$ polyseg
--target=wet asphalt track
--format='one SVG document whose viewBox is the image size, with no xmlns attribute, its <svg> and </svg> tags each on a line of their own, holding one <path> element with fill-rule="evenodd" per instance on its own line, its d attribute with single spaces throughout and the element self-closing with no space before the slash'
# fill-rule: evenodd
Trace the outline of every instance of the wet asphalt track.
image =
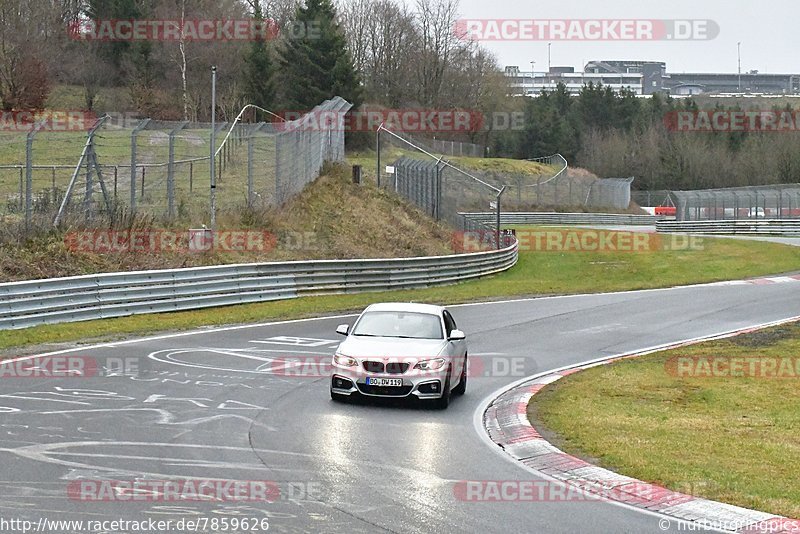
<svg viewBox="0 0 800 534">
<path fill-rule="evenodd" d="M 213 517 L 268 519 L 271 532 L 610 532 L 660 532 L 658 517 L 604 502 L 480 503 L 457 501 L 453 487 L 459 480 L 523 480 L 532 476 L 486 444 L 473 424 L 474 412 L 488 395 L 523 376 L 608 355 L 800 315 L 800 282 L 766 285 L 721 285 L 599 295 L 539 299 L 452 307 L 458 326 L 467 332 L 471 357 L 484 365 L 470 378 L 467 393 L 442 413 L 413 405 L 338 404 L 329 399 L 327 377 L 284 376 L 269 359 L 289 355 L 312 358 L 332 354 L 337 342 L 334 326 L 353 318 L 332 318 L 213 330 L 114 344 L 69 352 L 107 362 L 116 357 L 137 364 L 130 376 L 104 376 L 49 379 L 7 378 L 0 381 L 0 460 L 2 467 L 0 518 L 38 519 L 169 519 Z M 71 498 L 68 491 L 78 480 L 189 479 L 275 480 L 285 497 L 276 502 L 88 502 Z"/>
</svg>

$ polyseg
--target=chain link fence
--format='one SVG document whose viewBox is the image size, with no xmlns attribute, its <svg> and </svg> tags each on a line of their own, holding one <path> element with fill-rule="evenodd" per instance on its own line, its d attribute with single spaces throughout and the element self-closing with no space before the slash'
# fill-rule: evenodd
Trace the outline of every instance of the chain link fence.
<svg viewBox="0 0 800 534">
<path fill-rule="evenodd" d="M 147 214 L 164 221 L 182 220 L 195 225 L 209 221 L 211 197 L 210 188 L 211 128 L 210 123 L 169 122 L 146 119 L 120 121 L 106 115 L 96 120 L 89 131 L 36 131 L 0 134 L 0 216 L 5 225 L 44 226 L 64 224 L 96 225 L 125 213 Z M 344 115 L 352 105 L 336 96 L 294 121 L 247 123 L 238 120 L 216 124 L 215 142 L 217 212 L 241 213 L 242 209 L 278 205 L 297 193 L 317 176 L 325 161 L 341 161 L 344 156 Z"/>
<path fill-rule="evenodd" d="M 461 157 L 469 157 L 480 158 L 485 157 L 486 148 L 482 145 L 466 142 L 445 140 L 432 138 L 433 139 L 423 138 L 418 140 L 431 148 L 434 153 L 445 155 Z"/>
<path fill-rule="evenodd" d="M 631 191 L 631 200 L 640 206 L 655 207 L 663 206 L 674 207 L 677 201 L 669 190 L 654 190 L 650 191 L 638 190 L 636 191 Z"/>
<path fill-rule="evenodd" d="M 790 185 L 758 186 L 671 192 L 676 200 L 676 220 L 715 220 L 738 219 L 800 219 L 800 184 Z"/>
<path fill-rule="evenodd" d="M 481 222 L 466 217 L 461 212 L 492 210 L 499 214 L 501 209 L 503 187 L 497 187 L 483 180 L 471 171 L 469 172 L 450 163 L 444 156 L 435 154 L 434 149 L 419 140 L 398 132 L 393 132 L 381 126 L 377 131 L 378 145 L 379 186 L 392 190 L 409 200 L 428 215 L 459 230 L 467 232 L 481 232 L 495 240 L 499 237 L 500 229 L 497 223 L 497 216 L 492 222 Z M 382 162 L 388 163 L 386 169 L 380 169 Z"/>
</svg>

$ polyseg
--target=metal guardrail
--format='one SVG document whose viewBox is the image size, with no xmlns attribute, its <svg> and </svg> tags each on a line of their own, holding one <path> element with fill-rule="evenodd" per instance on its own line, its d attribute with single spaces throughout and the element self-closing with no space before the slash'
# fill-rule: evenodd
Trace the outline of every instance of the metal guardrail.
<svg viewBox="0 0 800 534">
<path fill-rule="evenodd" d="M 90 275 L 16 282 L 0 284 L 0 329 L 15 329 L 39 325 L 183 310 L 294 298 L 303 296 L 414 288 L 453 283 L 504 271 L 516 264 L 518 252 L 516 243 L 500 250 L 443 256 L 390 259 L 326 260 L 261 263 Z"/>
<path fill-rule="evenodd" d="M 714 234 L 736 234 L 769 235 L 800 236 L 800 219 L 740 219 L 738 220 L 705 220 L 701 221 L 693 220 L 680 221 L 670 220 L 656 221 L 656 231 L 664 233 L 691 233 Z"/>
<path fill-rule="evenodd" d="M 605 213 L 567 213 L 545 212 L 503 212 L 501 216 L 501 224 L 541 224 L 564 225 L 651 225 L 655 224 L 661 217 L 649 215 L 637 215 Z M 466 218 L 478 221 L 490 221 L 496 214 L 489 212 L 480 212 L 478 213 L 462 213 Z"/>
</svg>

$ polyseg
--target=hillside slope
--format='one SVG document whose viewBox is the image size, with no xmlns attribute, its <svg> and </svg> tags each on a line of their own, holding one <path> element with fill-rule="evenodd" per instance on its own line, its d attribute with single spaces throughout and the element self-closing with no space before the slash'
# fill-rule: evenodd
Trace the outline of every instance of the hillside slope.
<svg viewBox="0 0 800 534">
<path fill-rule="evenodd" d="M 146 252 L 110 252 L 78 251 L 67 245 L 70 230 L 33 239 L 21 245 L 14 243 L 0 245 L 0 282 L 107 272 L 253 262 L 310 259 L 334 259 L 370 257 L 404 257 L 452 253 L 449 229 L 433 221 L 402 199 L 369 183 L 360 186 L 351 184 L 348 167 L 330 165 L 323 170 L 323 175 L 283 206 L 258 212 L 219 215 L 219 229 L 247 232 L 265 232 L 274 238 L 267 250 L 220 250 L 204 252 L 181 252 L 154 250 Z M 134 230 L 147 233 L 172 232 L 183 235 L 187 226 L 164 228 L 151 221 L 137 221 Z"/>
</svg>

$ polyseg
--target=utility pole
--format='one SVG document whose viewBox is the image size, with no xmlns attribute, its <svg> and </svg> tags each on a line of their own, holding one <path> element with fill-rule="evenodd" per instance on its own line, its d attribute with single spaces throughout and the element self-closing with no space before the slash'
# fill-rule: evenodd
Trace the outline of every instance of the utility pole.
<svg viewBox="0 0 800 534">
<path fill-rule="evenodd" d="M 738 67 L 738 90 L 741 94 L 742 89 L 741 82 L 741 42 L 738 42 L 737 45 Z"/>
</svg>

